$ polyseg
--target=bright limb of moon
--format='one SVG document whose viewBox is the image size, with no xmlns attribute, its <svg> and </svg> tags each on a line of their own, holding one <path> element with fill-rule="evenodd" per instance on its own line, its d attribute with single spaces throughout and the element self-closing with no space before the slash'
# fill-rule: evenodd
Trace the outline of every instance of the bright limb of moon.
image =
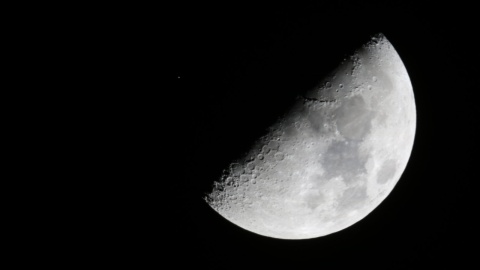
<svg viewBox="0 0 480 270">
<path fill-rule="evenodd" d="M 289 112 L 279 119 L 277 123 L 270 127 L 268 134 L 261 138 L 243 158 L 231 164 L 206 198 L 209 205 L 229 221 L 247 230 L 265 236 L 284 239 L 303 239 L 319 237 L 345 229 L 362 219 L 375 209 L 391 192 L 405 169 L 412 150 L 416 126 L 416 110 L 412 86 L 404 65 L 394 48 L 382 34 L 378 34 L 347 59 L 317 87 L 298 100 Z"/>
</svg>

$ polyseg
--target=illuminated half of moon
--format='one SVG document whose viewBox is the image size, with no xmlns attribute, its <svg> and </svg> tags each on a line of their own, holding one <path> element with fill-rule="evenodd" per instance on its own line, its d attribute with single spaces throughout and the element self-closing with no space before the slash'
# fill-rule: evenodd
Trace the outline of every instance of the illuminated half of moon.
<svg viewBox="0 0 480 270">
<path fill-rule="evenodd" d="M 379 33 L 342 63 L 314 89 L 299 99 L 289 111 L 270 127 L 266 135 L 260 138 L 244 156 L 226 168 L 222 177 L 214 183 L 213 190 L 205 198 L 208 204 L 222 216 L 233 223 L 247 230 L 265 236 L 284 239 L 304 239 L 324 236 L 349 227 L 369 214 L 388 196 L 400 178 L 408 162 L 413 145 L 416 126 L 416 110 L 412 86 L 403 62 L 389 41 Z"/>
</svg>

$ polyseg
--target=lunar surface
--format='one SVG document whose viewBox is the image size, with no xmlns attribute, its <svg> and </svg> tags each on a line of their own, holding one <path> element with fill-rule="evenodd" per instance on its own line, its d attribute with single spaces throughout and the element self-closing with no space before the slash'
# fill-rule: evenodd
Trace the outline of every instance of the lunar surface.
<svg viewBox="0 0 480 270">
<path fill-rule="evenodd" d="M 407 164 L 412 150 L 416 126 L 416 111 L 413 91 L 408 74 L 398 54 L 384 35 L 378 34 L 341 63 L 337 69 L 321 81 L 319 85 L 298 99 L 289 111 L 270 127 L 265 136 L 261 137 L 243 157 L 230 164 L 220 179 L 214 183 L 213 190 L 205 198 L 206 202 L 223 217 L 246 230 L 269 237 L 284 239 L 305 239 L 323 236 L 345 229 L 362 219 L 375 209 L 390 193 L 400 178 Z"/>
</svg>

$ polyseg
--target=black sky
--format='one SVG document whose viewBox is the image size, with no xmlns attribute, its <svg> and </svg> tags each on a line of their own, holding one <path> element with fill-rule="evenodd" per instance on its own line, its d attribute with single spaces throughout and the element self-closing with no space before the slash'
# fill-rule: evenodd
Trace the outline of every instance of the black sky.
<svg viewBox="0 0 480 270">
<path fill-rule="evenodd" d="M 160 106 L 168 109 L 169 115 L 160 115 L 160 123 L 166 120 L 167 128 L 160 124 L 159 132 L 171 134 L 166 147 L 174 152 L 159 181 L 173 183 L 173 187 L 158 192 L 169 199 L 169 215 L 162 221 L 172 225 L 170 230 L 156 236 L 170 251 L 168 256 L 181 258 L 179 263 L 243 263 L 248 264 L 263 260 L 278 264 L 285 260 L 296 261 L 314 266 L 366 266 L 376 262 L 400 268 L 421 263 L 440 266 L 445 262 L 465 263 L 473 259 L 474 253 L 470 248 L 476 202 L 472 182 L 479 177 L 471 173 L 475 167 L 478 115 L 474 111 L 475 94 L 479 89 L 479 50 L 474 40 L 478 34 L 478 21 L 472 14 L 472 7 L 452 3 L 408 4 L 403 1 L 382 1 L 352 4 L 344 1 L 302 5 L 294 4 L 250 5 L 179 4 L 163 10 L 160 29 L 155 36 L 166 49 L 160 49 L 159 63 L 167 59 L 173 91 L 166 89 L 159 91 Z M 366 218 L 349 228 L 329 236 L 303 241 L 290 241 L 268 238 L 248 232 L 226 221 L 201 200 L 227 164 L 244 152 L 289 105 L 295 96 L 313 87 L 346 56 L 377 32 L 382 32 L 393 45 L 402 59 L 412 82 L 417 108 L 417 131 L 412 155 L 403 176 L 387 199 Z"/>
</svg>

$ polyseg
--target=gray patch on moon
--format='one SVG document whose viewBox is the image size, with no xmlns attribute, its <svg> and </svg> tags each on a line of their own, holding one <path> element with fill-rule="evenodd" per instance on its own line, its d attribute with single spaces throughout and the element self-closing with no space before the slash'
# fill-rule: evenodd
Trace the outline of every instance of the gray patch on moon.
<svg viewBox="0 0 480 270">
<path fill-rule="evenodd" d="M 319 113 L 313 113 L 308 115 L 308 118 L 307 118 L 313 131 L 317 133 L 326 133 L 326 129 L 324 129 L 324 124 L 322 123 L 327 123 L 327 118 L 326 116 Z"/>
<path fill-rule="evenodd" d="M 346 139 L 357 140 L 362 140 L 370 132 L 371 128 L 371 121 L 373 117 L 373 113 L 367 109 L 366 104 L 364 100 L 361 96 L 355 96 L 350 99 L 344 102 L 344 104 L 336 110 L 336 121 L 338 130 Z"/>
<path fill-rule="evenodd" d="M 309 178 L 310 182 L 314 184 L 316 188 L 321 189 L 332 179 L 323 176 L 320 174 L 314 174 Z"/>
<path fill-rule="evenodd" d="M 317 193 L 312 193 L 307 195 L 305 199 L 306 205 L 312 210 L 319 206 L 325 200 L 323 194 L 319 192 L 315 192 Z"/>
<path fill-rule="evenodd" d="M 387 182 L 391 179 L 392 179 L 396 172 L 396 161 L 392 159 L 388 159 L 390 160 L 385 161 L 379 171 L 377 177 L 377 183 L 381 184 L 385 184 Z"/>
<path fill-rule="evenodd" d="M 339 200 L 339 202 L 338 207 L 339 211 L 349 210 L 353 208 L 355 209 L 359 209 L 366 200 L 368 198 L 366 186 L 355 186 L 347 189 L 344 192 Z"/>
<path fill-rule="evenodd" d="M 347 184 L 353 182 L 359 179 L 359 175 L 366 172 L 366 162 L 368 161 L 369 155 L 361 154 L 359 148 L 359 143 L 354 141 L 337 141 L 331 143 L 324 156 L 322 164 L 324 168 L 326 178 L 333 178 L 341 175 L 343 179 Z"/>
<path fill-rule="evenodd" d="M 331 133 L 331 115 L 330 117 L 328 113 L 330 110 L 326 108 L 316 111 L 312 111 L 307 115 L 307 119 L 314 133 L 322 135 L 326 135 L 330 133 Z"/>
<path fill-rule="evenodd" d="M 376 72 L 377 76 L 375 80 L 374 79 L 374 83 L 378 84 L 379 90 L 385 92 L 389 93 L 393 91 L 394 87 L 394 86 L 391 79 L 389 75 L 385 73 L 382 69 L 378 69 Z"/>
</svg>

